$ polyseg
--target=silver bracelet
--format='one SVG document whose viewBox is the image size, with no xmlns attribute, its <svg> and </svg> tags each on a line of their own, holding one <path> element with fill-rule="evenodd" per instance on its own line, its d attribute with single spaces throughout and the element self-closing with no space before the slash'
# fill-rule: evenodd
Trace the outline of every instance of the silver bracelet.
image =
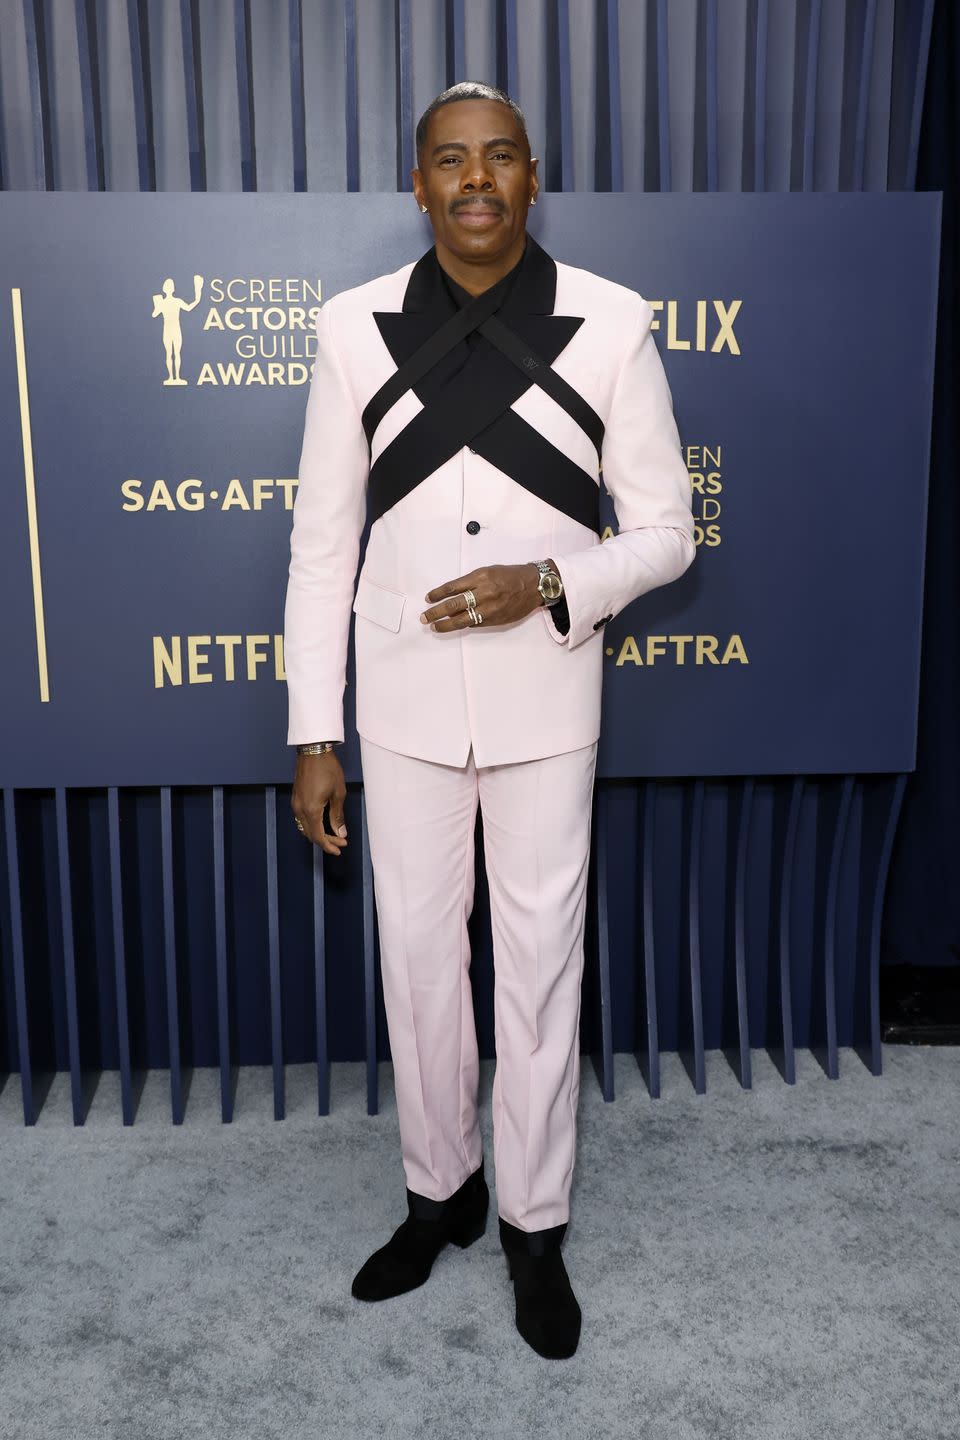
<svg viewBox="0 0 960 1440">
<path fill-rule="evenodd" d="M 304 755 L 313 755 L 325 753 L 333 749 L 338 742 L 326 741 L 306 744 L 298 744 L 296 748 L 297 754 Z"/>
</svg>

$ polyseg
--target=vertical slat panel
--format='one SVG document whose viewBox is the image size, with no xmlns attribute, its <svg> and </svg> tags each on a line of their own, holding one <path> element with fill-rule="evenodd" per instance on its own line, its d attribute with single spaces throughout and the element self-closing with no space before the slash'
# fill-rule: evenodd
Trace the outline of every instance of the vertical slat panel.
<svg viewBox="0 0 960 1440">
<path fill-rule="evenodd" d="M 934 7 L 934 0 L 913 0 L 913 10 L 922 5 L 916 64 L 916 71 L 910 116 L 909 143 L 905 176 L 905 188 L 911 190 L 915 188 L 919 144 Z M 879 1051 L 877 1051 L 877 1062 L 879 1066 Z"/>
<path fill-rule="evenodd" d="M 791 928 L 791 907 L 793 888 L 793 875 L 797 849 L 796 845 L 804 786 L 804 777 L 793 777 L 790 795 L 790 803 L 782 856 L 779 892 L 778 942 L 779 975 L 784 1077 L 786 1083 L 795 1084 L 795 1058 L 792 1021 L 791 972 L 792 933 Z"/>
<path fill-rule="evenodd" d="M 57 1064 L 62 1065 L 65 1081 L 69 1076 L 69 1056 L 62 965 L 62 934 L 60 922 L 55 792 L 48 795 L 24 790 L 19 798 L 23 813 L 19 817 L 25 976 L 34 1071 L 34 1091 L 37 1114 L 41 1115 L 46 1091 L 57 1074 Z M 45 1063 L 52 1061 L 50 1070 Z"/>
<path fill-rule="evenodd" d="M 30 97 L 34 166 L 34 189 L 43 190 L 55 188 L 51 138 L 52 130 L 48 76 L 47 51 L 43 0 L 23 0 L 23 13 L 26 48 L 26 63 Z"/>
<path fill-rule="evenodd" d="M 687 890 L 686 894 L 688 958 L 693 1045 L 694 1085 L 697 1094 L 705 1093 L 706 1089 L 701 968 L 701 868 L 703 817 L 705 782 L 699 778 L 693 781 L 689 808 L 684 807 L 689 823 Z"/>
<path fill-rule="evenodd" d="M 83 1078 L 81 1068 L 80 1045 L 73 915 L 67 799 L 65 787 L 57 787 L 55 791 L 55 806 L 58 858 L 58 882 L 63 954 L 68 1053 L 70 1070 L 73 1125 L 82 1125 L 84 1121 Z"/>
<path fill-rule="evenodd" d="M 518 82 L 517 0 L 496 0 L 496 84 L 512 96 L 516 97 Z M 541 161 L 541 180 L 543 184 L 543 162 Z"/>
<path fill-rule="evenodd" d="M 892 788 L 875 875 L 869 924 L 869 981 L 870 1050 L 868 1066 L 874 1075 L 882 1074 L 882 1051 L 880 1033 L 880 943 L 884 901 L 891 856 L 907 780 L 906 773 L 896 776 Z"/>
<path fill-rule="evenodd" d="M 280 956 L 277 837 L 276 786 L 266 786 L 264 792 L 266 832 L 266 866 L 268 913 L 269 980 L 271 1019 L 271 1045 L 274 1100 L 274 1119 L 284 1119 L 285 1104 L 282 1022 L 282 1001 Z"/>
<path fill-rule="evenodd" d="M 30 1040 L 22 919 L 19 854 L 16 821 L 16 804 L 15 791 L 11 788 L 4 788 L 4 817 L 9 896 L 10 933 L 13 968 L 18 1060 L 24 1121 L 28 1127 L 36 1124 L 37 1112 Z"/>
<path fill-rule="evenodd" d="M 104 191 L 105 183 L 98 34 L 93 0 L 75 0 L 75 4 L 82 115 L 83 113 L 85 165 L 88 191 Z"/>
<path fill-rule="evenodd" d="M 346 175 L 346 188 L 348 192 L 357 192 L 360 187 L 359 160 L 359 116 L 356 0 L 344 0 L 344 39 L 345 97 Z"/>
<path fill-rule="evenodd" d="M 182 1124 L 185 1110 L 180 1037 L 180 1018 L 175 919 L 176 914 L 173 860 L 172 799 L 170 787 L 161 787 L 160 795 L 162 896 L 165 970 L 171 1107 L 173 1124 Z"/>
<path fill-rule="evenodd" d="M 222 1122 L 232 1123 L 234 1110 L 230 1019 L 230 995 L 228 971 L 226 913 L 226 875 L 224 793 L 222 786 L 214 786 L 212 793 L 212 829 L 214 885 L 214 918 L 218 1035 L 218 1052 Z"/>
<path fill-rule="evenodd" d="M 657 784 L 650 779 L 641 783 L 639 792 L 643 809 L 642 822 L 642 942 L 646 1013 L 646 1077 L 650 1096 L 658 1099 L 660 1095 L 660 1067 L 657 1001 L 654 917 L 654 869 Z M 644 1067 L 644 1055 L 642 1051 L 636 1056 L 642 1072 Z"/>
<path fill-rule="evenodd" d="M 846 776 L 843 780 L 832 840 L 824 919 L 824 970 L 823 975 L 827 1052 L 827 1075 L 835 1080 L 839 1074 L 839 1058 L 837 1032 L 836 955 L 839 885 L 842 858 L 855 781 L 854 776 Z"/>
<path fill-rule="evenodd" d="M 614 192 L 623 192 L 623 146 L 621 90 L 620 45 L 618 0 L 606 0 L 606 31 L 608 62 L 609 111 L 610 188 Z"/>
<path fill-rule="evenodd" d="M 314 846 L 312 866 L 314 960 L 315 986 L 317 1077 L 318 1113 L 325 1116 L 330 1110 L 330 1075 L 326 978 L 325 933 L 325 897 L 323 851 L 319 846 Z"/>
<path fill-rule="evenodd" d="M 445 22 L 446 49 L 445 62 L 445 88 L 466 79 L 465 42 L 465 15 L 464 0 L 445 0 L 446 11 Z"/>
<path fill-rule="evenodd" d="M 234 0 L 234 29 L 241 167 L 241 188 L 244 192 L 257 190 L 257 178 L 250 14 L 249 0 Z"/>
<path fill-rule="evenodd" d="M 181 37 L 191 191 L 205 191 L 207 187 L 203 99 L 198 0 L 180 0 Z"/>
<path fill-rule="evenodd" d="M 916 166 L 935 0 L 898 0 L 895 6 L 890 85 L 890 122 L 886 185 L 889 190 L 914 189 Z"/>
<path fill-rule="evenodd" d="M 711 193 L 717 191 L 719 172 L 718 80 L 718 29 L 717 0 L 705 0 L 704 33 L 704 98 L 706 177 L 706 190 Z"/>
<path fill-rule="evenodd" d="M 893 41 L 895 32 L 897 0 L 878 0 L 873 66 L 869 93 L 864 188 L 874 192 L 885 191 L 890 151 L 891 127 L 896 123 L 893 105 L 892 76 Z"/>
<path fill-rule="evenodd" d="M 120 826 L 119 792 L 117 787 L 110 787 L 107 792 L 108 804 L 108 833 L 116 1010 L 122 1119 L 124 1125 L 133 1125 L 135 1116 L 135 1111 L 131 1068 L 126 969 L 122 861 Z"/>
<path fill-rule="evenodd" d="M 288 18 L 290 61 L 291 132 L 293 171 L 293 188 L 295 192 L 305 192 L 307 188 L 307 163 L 302 14 L 301 0 L 288 0 Z"/>
<path fill-rule="evenodd" d="M 853 150 L 852 170 L 849 188 L 854 191 L 862 191 L 864 183 L 868 109 L 877 17 L 877 0 L 867 0 L 860 46 L 855 130 Z"/>
<path fill-rule="evenodd" d="M 139 190 L 144 191 L 156 191 L 156 162 L 152 96 L 152 83 L 150 71 L 149 29 L 147 17 L 146 0 L 127 0 L 127 11 L 134 117 L 137 141 Z"/>
<path fill-rule="evenodd" d="M 413 133 L 412 25 L 409 0 L 394 0 L 395 12 L 395 51 L 397 108 L 396 113 L 396 174 L 397 190 L 402 193 L 408 189 L 409 171 L 415 163 Z"/>
<path fill-rule="evenodd" d="M 753 138 L 754 142 L 753 165 L 753 191 L 766 191 L 766 103 L 768 48 L 767 42 L 769 17 L 768 10 L 768 0 L 756 0 L 757 10 L 755 41 L 753 111 Z"/>
<path fill-rule="evenodd" d="M 378 1080 L 375 971 L 375 916 L 374 891 L 365 799 L 361 790 L 363 923 L 365 1052 L 367 1084 L 367 1111 L 369 1115 L 378 1114 Z"/>
<path fill-rule="evenodd" d="M 606 787 L 601 783 L 595 787 L 596 805 L 597 905 L 598 971 L 601 1024 L 601 1051 L 599 1068 L 595 1063 L 604 1100 L 611 1101 L 615 1098 L 612 1029 L 608 887 L 607 842 L 609 820 L 608 815 L 608 795 Z"/>
<path fill-rule="evenodd" d="M 656 60 L 658 111 L 659 190 L 666 193 L 672 189 L 672 172 L 671 168 L 669 104 L 670 97 L 669 74 L 668 8 L 667 0 L 656 0 Z"/>
<path fill-rule="evenodd" d="M 739 1041 L 740 1082 L 743 1088 L 752 1088 L 752 1060 L 750 1042 L 746 947 L 747 887 L 749 844 L 754 795 L 754 779 L 748 777 L 743 782 L 737 823 L 736 854 L 734 888 L 734 933 L 735 967 Z"/>
<path fill-rule="evenodd" d="M 554 0 L 556 36 L 555 58 L 557 95 L 559 115 L 560 169 L 561 189 L 566 192 L 574 189 L 573 153 L 573 112 L 571 90 L 570 27 L 568 0 Z"/>
<path fill-rule="evenodd" d="M 805 39 L 805 70 L 801 120 L 802 124 L 802 147 L 800 173 L 800 187 L 803 192 L 813 191 L 815 178 L 815 158 L 817 107 L 817 84 L 819 68 L 822 0 L 809 0 L 809 16 L 807 33 Z"/>
</svg>

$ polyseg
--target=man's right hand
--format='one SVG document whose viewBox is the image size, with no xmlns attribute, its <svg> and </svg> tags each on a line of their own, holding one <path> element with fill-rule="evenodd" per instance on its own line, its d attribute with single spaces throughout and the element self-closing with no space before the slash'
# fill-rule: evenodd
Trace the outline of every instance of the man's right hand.
<svg viewBox="0 0 960 1440">
<path fill-rule="evenodd" d="M 346 796 L 346 783 L 341 765 L 333 750 L 315 755 L 298 755 L 291 800 L 294 815 L 301 823 L 306 837 L 330 855 L 338 855 L 347 842 L 347 831 L 344 818 L 344 804 Z M 327 833 L 324 828 L 324 811 L 329 806 L 329 822 L 334 834 Z"/>
</svg>

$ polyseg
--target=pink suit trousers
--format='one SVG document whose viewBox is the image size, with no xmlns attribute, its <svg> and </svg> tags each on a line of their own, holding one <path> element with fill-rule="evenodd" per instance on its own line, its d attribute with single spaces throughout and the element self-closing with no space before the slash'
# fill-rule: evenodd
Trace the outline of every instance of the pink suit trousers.
<svg viewBox="0 0 960 1440">
<path fill-rule="evenodd" d="M 474 900 L 474 834 L 478 804 L 481 809 L 494 948 L 496 1065 L 492 1097 L 495 1182 L 499 1215 L 522 1230 L 539 1230 L 567 1222 L 575 1155 L 580 1075 L 579 1029 L 587 880 L 597 743 L 534 760 L 476 766 L 472 748 L 464 766 L 434 762 L 388 750 L 360 736 L 361 760 L 379 931 L 381 968 L 406 1181 L 412 1191 L 437 1200 L 449 1197 L 480 1164 L 482 1153 L 478 1116 L 478 1050 L 469 973 L 471 955 L 467 924 Z"/>
</svg>

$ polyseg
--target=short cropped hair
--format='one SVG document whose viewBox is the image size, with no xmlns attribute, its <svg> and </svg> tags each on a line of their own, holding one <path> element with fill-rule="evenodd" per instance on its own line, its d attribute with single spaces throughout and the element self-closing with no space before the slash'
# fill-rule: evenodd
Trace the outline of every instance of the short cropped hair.
<svg viewBox="0 0 960 1440">
<path fill-rule="evenodd" d="M 442 106 L 459 100 L 480 99 L 496 101 L 505 105 L 512 111 L 525 141 L 530 156 L 530 144 L 523 112 L 517 104 L 505 91 L 481 82 L 462 81 L 444 90 L 425 109 L 416 126 L 415 139 L 417 162 L 419 168 L 426 140 L 427 131 L 431 115 Z"/>
</svg>

